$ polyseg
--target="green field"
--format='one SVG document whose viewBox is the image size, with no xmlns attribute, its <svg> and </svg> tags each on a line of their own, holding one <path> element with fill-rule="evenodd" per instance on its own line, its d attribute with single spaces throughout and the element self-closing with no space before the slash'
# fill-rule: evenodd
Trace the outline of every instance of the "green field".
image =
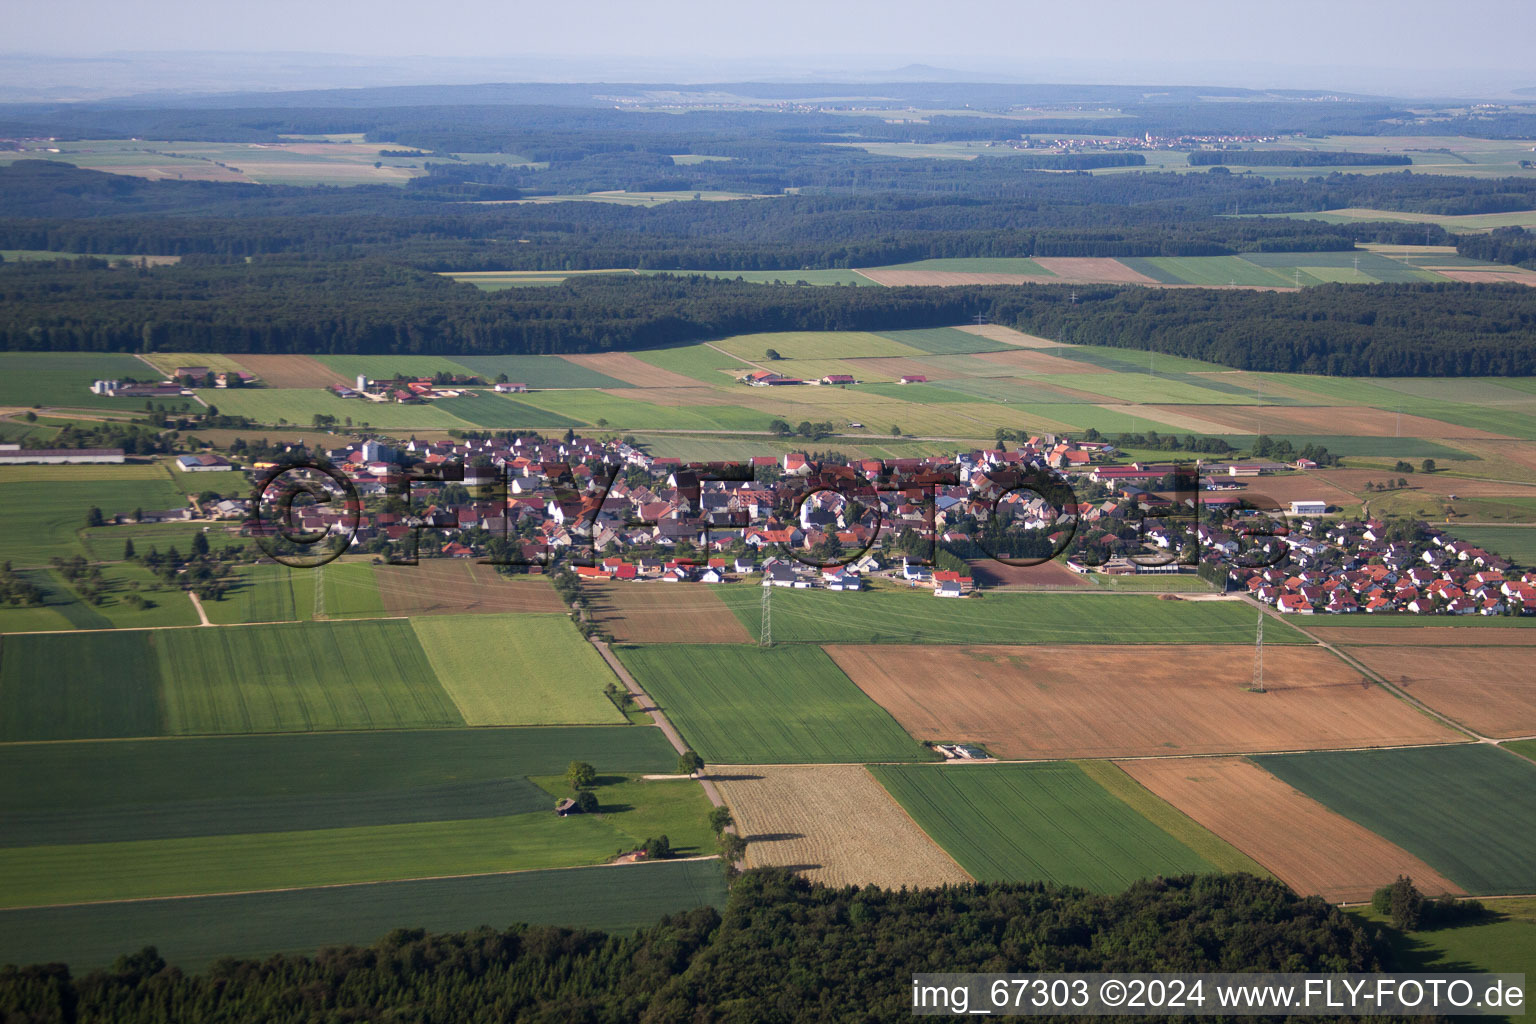
<svg viewBox="0 0 1536 1024">
<path fill-rule="evenodd" d="M 521 396 L 520 403 L 595 425 L 600 418 L 613 430 L 650 429 L 717 431 L 766 431 L 773 414 L 731 405 L 715 405 L 665 406 L 593 390 L 561 392 L 542 392 Z M 646 392 L 636 389 L 632 393 L 642 395 Z"/>
<path fill-rule="evenodd" d="M 1282 277 L 1290 276 L 1292 268 L 1301 268 L 1304 284 L 1309 274 L 1320 280 L 1373 283 L 1408 283 L 1442 281 L 1441 276 L 1374 252 L 1364 251 L 1341 251 L 1335 252 L 1262 253 L 1246 253 L 1240 259 L 1257 266 L 1271 269 Z M 1328 270 L 1339 271 L 1335 276 L 1319 272 Z"/>
<path fill-rule="evenodd" d="M 131 355 L 111 353 L 20 352 L 0 352 L 0 406 L 51 406 L 116 411 L 132 416 L 143 411 L 147 400 L 170 409 L 186 408 L 193 403 L 183 398 L 115 398 L 95 395 L 88 390 L 93 380 L 132 378 L 147 381 L 158 377 L 154 368 Z"/>
<path fill-rule="evenodd" d="M 161 731 L 160 674 L 149 631 L 11 636 L 0 638 L 0 741 L 122 737 L 157 735 Z"/>
<path fill-rule="evenodd" d="M 712 343 L 717 349 L 765 365 L 766 351 L 773 348 L 785 359 L 835 359 L 892 356 L 919 356 L 925 354 L 922 350 L 874 333 L 851 331 L 801 331 L 739 335 Z"/>
<path fill-rule="evenodd" d="M 1536 740 L 1509 741 L 1502 745 L 1512 751 L 1536 763 Z"/>
<path fill-rule="evenodd" d="M 751 370 L 750 366 L 741 360 L 703 344 L 636 351 L 635 356 L 643 361 L 711 385 L 721 385 Z"/>
<path fill-rule="evenodd" d="M 614 648 L 623 663 L 707 763 L 808 763 L 927 760 L 930 756 L 888 714 L 861 692 L 821 650 L 809 647 L 759 648 L 743 645 L 688 645 Z"/>
<path fill-rule="evenodd" d="M 189 552 L 194 536 L 206 533 L 212 552 L 220 552 L 229 547 L 243 547 L 249 542 L 231 531 L 239 526 L 236 522 L 173 521 L 161 523 L 126 523 L 82 530 L 80 534 L 87 556 L 93 560 L 106 562 L 122 560 L 126 541 L 132 540 L 137 557 L 155 550 L 164 553 L 174 547 L 183 554 Z"/>
<path fill-rule="evenodd" d="M 523 428 L 558 429 L 583 426 L 582 421 L 563 414 L 559 409 L 566 403 L 559 397 L 552 397 L 551 404 L 554 409 L 546 409 L 487 390 L 470 392 L 460 399 L 455 400 L 451 410 L 454 414 L 472 422 L 477 426 L 493 429 Z"/>
<path fill-rule="evenodd" d="M 624 717 L 602 691 L 615 678 L 609 668 L 563 614 L 481 615 L 425 616 L 412 620 L 412 627 L 437 676 L 468 725 L 532 725 L 622 722 Z"/>
<path fill-rule="evenodd" d="M 373 566 L 368 561 L 342 561 L 338 560 L 312 570 L 301 570 L 293 575 L 292 587 L 296 591 L 306 589 L 313 591 L 319 582 L 320 594 L 310 596 L 310 600 L 320 602 L 313 612 L 316 617 L 332 619 L 380 617 L 384 615 L 384 607 Z"/>
<path fill-rule="evenodd" d="M 78 533 L 86 527 L 88 510 L 97 506 L 107 518 L 115 514 L 130 515 L 135 509 L 158 510 L 185 506 L 187 498 L 163 473 L 158 479 L 91 479 L 44 482 L 29 480 L 25 474 L 12 475 L 9 467 L 0 473 L 0 509 L 4 509 L 5 529 L 0 532 L 0 561 L 11 561 L 18 567 L 46 564 L 50 558 L 86 554 Z M 120 547 L 111 557 L 122 557 Z"/>
<path fill-rule="evenodd" d="M 1082 887 L 1103 892 L 1118 892 L 1140 878 L 1214 872 L 1219 868 L 1108 792 L 1072 763 L 988 765 L 949 767 L 874 765 L 869 769 L 916 822 L 968 872 L 982 882 L 1036 881 Z"/>
<path fill-rule="evenodd" d="M 41 630 L 131 628 L 195 625 L 199 621 L 187 594 L 178 587 L 164 583 L 145 568 L 128 562 L 100 566 L 100 603 L 90 603 L 58 570 L 46 569 L 17 570 L 22 577 L 37 586 L 44 593 L 44 604 L 39 607 L 0 605 L 0 632 L 27 632 Z M 144 607 L 137 607 L 128 599 L 136 594 L 144 600 Z"/>
<path fill-rule="evenodd" d="M 1209 382 L 1190 383 L 1155 374 L 1107 374 L 1085 373 L 1046 375 L 1036 378 L 1042 382 L 1104 396 L 1109 400 L 1142 404 L 1185 404 L 1189 405 L 1222 404 L 1243 405 L 1252 404 L 1256 396 L 1242 392 L 1235 394 L 1208 386 Z M 1172 429 L 1165 426 L 1164 431 Z"/>
<path fill-rule="evenodd" d="M 1524 973 L 1528 980 L 1536 974 L 1536 899 L 1529 897 L 1483 900 L 1490 919 L 1453 927 L 1403 933 L 1392 928 L 1386 916 L 1376 914 L 1366 907 L 1354 908 L 1348 911 L 1384 934 L 1401 964 L 1416 971 L 1470 971 L 1494 973 Z"/>
<path fill-rule="evenodd" d="M 726 890 L 718 861 L 686 861 L 357 885 L 320 889 L 9 911 L 0 912 L 0 963 L 68 962 L 76 972 L 108 965 L 120 954 L 151 944 L 169 961 L 189 970 L 202 968 L 221 956 L 263 957 L 278 952 L 311 953 L 324 946 L 371 943 L 395 927 L 412 926 L 439 932 L 463 931 L 486 925 L 502 929 L 516 922 L 590 928 L 622 933 L 653 923 L 665 914 L 705 905 L 723 907 Z"/>
<path fill-rule="evenodd" d="M 1119 259 L 1121 263 L 1162 283 L 1219 286 L 1231 285 L 1269 287 L 1288 287 L 1294 285 L 1292 280 L 1236 256 L 1212 256 L 1208 257 L 1127 257 Z"/>
<path fill-rule="evenodd" d="M 246 416 L 260 424 L 279 425 L 280 420 L 297 427 L 310 426 L 316 413 L 335 416 L 338 423 L 350 422 L 375 428 L 460 429 L 472 428 L 474 424 L 451 411 L 461 402 L 466 409 L 478 399 L 443 399 L 419 405 L 407 405 L 338 398 L 326 389 L 241 389 L 219 392 L 215 400 L 221 412 L 231 415 Z"/>
<path fill-rule="evenodd" d="M 461 725 L 463 720 L 438 681 L 408 622 L 397 620 L 361 620 L 164 631 L 153 635 L 164 681 L 164 732 L 171 734 L 305 731 Z"/>
<path fill-rule="evenodd" d="M 1256 762 L 1282 780 L 1405 849 L 1474 894 L 1529 893 L 1536 887 L 1536 861 L 1530 854 L 1536 846 L 1536 764 L 1488 745 L 1461 746 L 1255 757 Z"/>
<path fill-rule="evenodd" d="M 214 624 L 238 624 L 308 620 L 314 617 L 315 570 L 294 570 L 282 564 L 256 564 L 238 568 L 233 584 L 222 599 L 203 602 L 204 611 Z"/>
<path fill-rule="evenodd" d="M 1012 346 L 950 327 L 879 332 L 880 336 L 934 355 L 961 355 L 1004 350 Z"/>
<path fill-rule="evenodd" d="M 961 643 L 965 644 L 1160 643 L 1252 643 L 1254 632 L 1253 611 L 1247 604 L 1224 601 L 1164 601 L 1150 595 L 993 593 L 981 599 L 947 600 L 934 598 L 932 590 L 875 590 L 851 593 L 816 590 L 775 589 L 772 598 L 772 639 L 776 642 L 809 643 Z M 761 629 L 761 596 L 757 588 L 723 587 L 716 591 L 754 637 Z M 1266 627 L 1266 643 L 1309 643 L 1299 632 L 1272 621 Z"/>
<path fill-rule="evenodd" d="M 519 355 L 473 356 L 454 357 L 456 362 L 482 377 L 489 383 L 493 383 L 499 374 L 505 373 L 511 381 L 525 383 L 534 389 L 557 388 L 628 388 L 634 385 L 557 356 Z"/>
<path fill-rule="evenodd" d="M 962 273 L 980 273 L 1039 276 L 1046 278 L 1058 276 L 1030 258 L 1014 257 L 999 257 L 995 258 L 938 258 L 921 260 L 900 264 L 865 269 L 882 270 L 923 271 Z"/>
<path fill-rule="evenodd" d="M 1490 551 L 1497 553 L 1520 565 L 1527 566 L 1536 565 L 1536 527 L 1528 525 L 1497 527 L 1452 527 L 1454 536 Z M 1521 518 L 1529 524 L 1535 516 L 1527 511 Z M 1458 502 L 1459 509 L 1463 506 Z"/>
</svg>

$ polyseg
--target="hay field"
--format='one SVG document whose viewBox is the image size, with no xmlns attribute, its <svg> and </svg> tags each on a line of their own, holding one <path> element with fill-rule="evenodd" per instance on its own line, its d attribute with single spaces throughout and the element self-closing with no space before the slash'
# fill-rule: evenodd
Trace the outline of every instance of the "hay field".
<svg viewBox="0 0 1536 1024">
<path fill-rule="evenodd" d="M 1481 646 L 1462 648 L 1443 646 L 1416 646 L 1418 630 L 1406 634 L 1394 630 L 1403 646 L 1365 646 L 1347 651 L 1353 657 L 1418 700 L 1485 736 L 1505 739 L 1536 735 L 1536 676 L 1532 672 L 1532 653 L 1524 646 Z M 1496 635 L 1526 636 L 1526 631 L 1503 631 Z"/>
<path fill-rule="evenodd" d="M 754 363 L 766 365 L 766 351 L 773 348 L 784 359 L 839 359 L 859 357 L 900 356 L 912 357 L 926 355 L 924 351 L 870 332 L 848 331 L 800 331 L 740 335 L 711 343 L 710 347 Z"/>
<path fill-rule="evenodd" d="M 594 354 L 570 354 L 562 357 L 567 361 L 608 377 L 642 388 L 674 387 L 697 388 L 697 380 L 645 362 L 630 353 L 598 353 Z"/>
<path fill-rule="evenodd" d="M 738 832 L 748 841 L 747 862 L 750 867 L 780 866 L 794 868 L 811 881 L 831 886 L 860 885 L 927 887 L 968 882 L 973 879 L 923 831 L 861 765 L 783 766 L 717 769 L 710 772 L 736 819 Z"/>
<path fill-rule="evenodd" d="M 698 584 L 647 582 L 609 582 L 586 585 L 586 589 L 596 621 L 603 626 L 620 642 L 651 643 L 746 643 L 753 642 L 741 622 L 719 598 L 712 586 Z"/>
<path fill-rule="evenodd" d="M 1036 336 L 1026 334 L 1005 326 L 996 324 L 985 324 L 981 325 L 963 325 L 955 329 L 976 335 L 986 339 L 1024 348 L 1050 348 L 1059 347 L 1062 343 Z"/>
<path fill-rule="evenodd" d="M 1119 763 L 1120 767 L 1148 789 L 1258 861 L 1301 895 L 1319 895 L 1331 901 L 1361 901 L 1400 875 L 1408 875 L 1425 894 L 1462 893 L 1461 888 L 1410 853 L 1298 791 L 1245 758 L 1147 759 Z"/>
<path fill-rule="evenodd" d="M 1300 750 L 1457 741 L 1462 737 L 1396 699 L 1321 648 L 1271 648 L 1265 652 L 1266 693 L 1247 693 L 1253 666 L 1252 646 L 1044 647 L 960 647 L 869 645 L 825 648 L 852 680 L 919 740 L 965 740 L 982 743 L 997 756 L 1013 759 L 1089 758 Z"/>
<path fill-rule="evenodd" d="M 319 388 L 338 383 L 350 386 L 356 382 L 312 357 L 303 355 L 270 355 L 249 354 L 240 356 L 240 365 L 260 378 L 270 388 Z"/>
<path fill-rule="evenodd" d="M 557 613 L 563 610 L 558 597 L 545 579 L 538 576 L 508 577 L 498 574 L 493 566 L 477 564 L 472 559 L 421 559 L 416 566 L 377 565 L 374 570 L 386 614 L 393 616 L 504 612 Z"/>
</svg>

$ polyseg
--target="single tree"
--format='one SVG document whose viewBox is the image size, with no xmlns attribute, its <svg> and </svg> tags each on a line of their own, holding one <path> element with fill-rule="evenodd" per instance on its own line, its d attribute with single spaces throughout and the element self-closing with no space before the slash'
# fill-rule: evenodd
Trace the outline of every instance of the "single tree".
<svg viewBox="0 0 1536 1024">
<path fill-rule="evenodd" d="M 718 836 L 734 824 L 734 819 L 729 809 L 723 806 L 712 809 L 709 815 L 708 822 L 713 832 Z"/>
<path fill-rule="evenodd" d="M 1430 458 L 1425 458 L 1421 464 L 1421 470 L 1425 473 L 1432 473 L 1436 471 L 1436 464 L 1434 459 Z"/>
<path fill-rule="evenodd" d="M 677 774 L 691 775 L 704 769 L 704 761 L 697 752 L 690 747 L 679 756 Z"/>
<path fill-rule="evenodd" d="M 577 811 L 588 814 L 597 813 L 599 809 L 599 804 L 595 794 L 588 790 L 580 790 L 575 797 L 575 806 Z"/>
<path fill-rule="evenodd" d="M 590 763 L 579 761 L 573 761 L 567 766 L 566 779 L 573 789 L 580 791 L 588 788 L 595 784 L 596 778 L 595 768 Z"/>
<path fill-rule="evenodd" d="M 130 538 L 125 541 L 123 556 L 123 560 L 132 560 L 135 556 L 135 549 L 133 541 Z"/>
<path fill-rule="evenodd" d="M 776 349 L 768 348 L 765 353 L 766 360 L 771 361 L 777 361 L 782 358 L 780 354 Z"/>
<path fill-rule="evenodd" d="M 86 519 L 86 523 L 87 527 L 99 527 L 104 525 L 104 519 L 102 511 L 99 507 L 92 506 L 88 511 Z"/>
<path fill-rule="evenodd" d="M 209 543 L 206 535 L 200 532 L 193 535 L 191 546 L 192 553 L 194 557 L 206 556 L 209 552 Z"/>
<path fill-rule="evenodd" d="M 898 437 L 902 435 L 901 428 L 897 425 L 892 425 L 890 432 L 891 437 Z"/>
</svg>

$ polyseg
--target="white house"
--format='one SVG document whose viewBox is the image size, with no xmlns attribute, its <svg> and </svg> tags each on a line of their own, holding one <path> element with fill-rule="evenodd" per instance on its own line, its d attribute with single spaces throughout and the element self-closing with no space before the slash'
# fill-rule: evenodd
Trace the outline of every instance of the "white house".
<svg viewBox="0 0 1536 1024">
<path fill-rule="evenodd" d="M 1292 500 L 1290 504 L 1290 510 L 1292 515 L 1302 516 L 1319 515 L 1325 514 L 1328 506 L 1326 501 L 1312 500 Z"/>
</svg>

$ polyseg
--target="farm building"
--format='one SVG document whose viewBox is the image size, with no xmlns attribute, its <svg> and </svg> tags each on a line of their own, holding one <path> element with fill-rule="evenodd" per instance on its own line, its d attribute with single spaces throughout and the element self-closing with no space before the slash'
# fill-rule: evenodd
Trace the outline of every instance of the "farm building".
<svg viewBox="0 0 1536 1024">
<path fill-rule="evenodd" d="M 1291 515 L 1321 515 L 1327 512 L 1328 505 L 1326 501 L 1308 500 L 1292 500 L 1290 503 Z"/>
<path fill-rule="evenodd" d="M 961 585 L 958 580 L 952 580 L 939 583 L 935 591 L 935 596 L 940 597 L 961 598 L 965 596 Z"/>
<path fill-rule="evenodd" d="M 842 385 L 851 385 L 856 383 L 855 379 L 852 375 L 846 374 L 829 374 L 820 378 L 819 383 L 822 385 L 837 386 Z"/>
<path fill-rule="evenodd" d="M 499 383 L 494 386 L 493 390 L 498 393 L 526 393 L 529 389 L 526 383 L 517 382 L 519 383 Z"/>
<path fill-rule="evenodd" d="M 234 468 L 231 463 L 219 456 L 208 453 L 203 454 L 178 456 L 175 461 L 178 469 L 184 472 L 217 472 L 230 471 Z"/>
<path fill-rule="evenodd" d="M 928 383 L 928 378 L 923 375 L 904 375 L 899 378 L 898 383 L 903 385 L 917 383 Z"/>
<path fill-rule="evenodd" d="M 31 464 L 120 464 L 124 462 L 124 449 L 21 449 L 16 445 L 2 445 L 0 449 L 0 465 Z"/>
</svg>

